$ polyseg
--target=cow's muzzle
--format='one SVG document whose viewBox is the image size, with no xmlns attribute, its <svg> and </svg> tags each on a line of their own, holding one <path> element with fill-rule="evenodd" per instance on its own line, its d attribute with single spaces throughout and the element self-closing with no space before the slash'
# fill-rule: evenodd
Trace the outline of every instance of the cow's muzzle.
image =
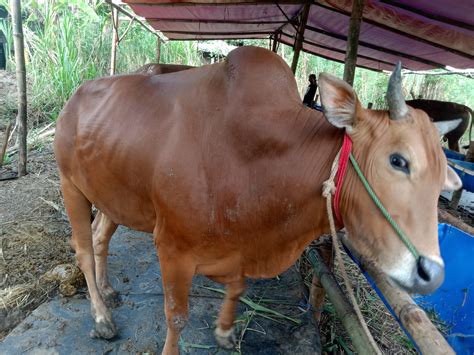
<svg viewBox="0 0 474 355">
<path fill-rule="evenodd" d="M 413 268 L 412 277 L 410 277 L 408 282 L 401 282 L 395 279 L 394 280 L 400 287 L 411 293 L 427 294 L 433 292 L 443 283 L 445 274 L 444 265 L 441 260 L 437 260 L 424 256 L 420 256 Z"/>
</svg>

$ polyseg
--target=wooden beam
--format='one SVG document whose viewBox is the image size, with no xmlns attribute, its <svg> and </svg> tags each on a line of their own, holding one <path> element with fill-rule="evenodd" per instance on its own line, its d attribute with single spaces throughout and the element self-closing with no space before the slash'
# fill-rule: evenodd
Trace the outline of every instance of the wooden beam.
<svg viewBox="0 0 474 355">
<path fill-rule="evenodd" d="M 310 45 L 315 47 L 324 49 L 338 53 L 345 54 L 346 52 L 345 50 L 334 48 L 316 43 L 306 39 L 303 42 Z M 385 64 L 392 66 L 396 66 L 396 63 L 378 59 L 363 55 L 357 53 L 357 57 L 360 58 L 369 60 Z M 290 35 L 283 33 L 286 35 L 291 37 Z"/>
<path fill-rule="evenodd" d="M 415 7 L 405 4 L 398 2 L 400 1 L 386 0 L 380 0 L 381 3 L 384 3 L 394 7 L 402 9 L 411 12 L 429 19 L 437 21 L 446 24 L 466 29 L 474 32 L 474 25 L 461 21 L 451 18 L 440 15 L 430 13 L 421 10 Z"/>
<path fill-rule="evenodd" d="M 294 53 L 291 68 L 294 74 L 296 73 L 297 66 L 299 58 L 300 52 L 303 46 L 304 34 L 311 5 L 311 1 L 307 1 L 304 5 L 303 10 L 301 16 L 301 20 L 299 25 L 294 48 Z"/>
<path fill-rule="evenodd" d="M 116 4 L 111 0 L 105 0 L 105 2 L 109 4 L 115 8 L 120 12 L 125 15 L 131 19 L 135 19 L 136 23 L 137 22 L 144 28 L 148 31 L 156 36 L 160 37 L 161 39 L 165 41 L 167 40 L 161 33 L 156 31 L 139 19 L 138 19 L 136 15 L 133 15 L 128 12 L 118 5 Z"/>
<path fill-rule="evenodd" d="M 277 20 L 272 20 L 274 21 L 269 20 L 265 21 L 259 20 L 231 20 L 209 19 L 175 19 L 152 17 L 146 18 L 148 22 L 160 22 L 183 23 L 188 23 L 221 24 L 244 24 L 250 25 L 254 24 L 261 25 L 266 25 L 273 24 L 278 25 L 287 24 L 289 21 Z"/>
<path fill-rule="evenodd" d="M 344 61 L 340 60 L 318 53 L 312 52 L 308 50 L 303 48 L 302 51 L 328 60 L 333 61 L 344 64 Z M 381 69 L 373 68 L 361 65 L 358 65 L 359 68 L 361 68 L 372 71 L 380 72 L 383 70 Z M 292 44 L 288 43 L 283 40 L 279 40 L 279 42 L 291 47 L 292 47 Z"/>
<path fill-rule="evenodd" d="M 360 40 L 357 46 L 372 49 L 385 53 L 390 54 L 422 63 L 432 66 L 436 68 L 445 68 L 445 65 L 437 62 L 431 61 L 431 60 L 408 54 L 394 50 L 389 48 L 383 47 L 366 42 Z M 318 33 L 323 34 L 327 36 L 345 41 L 347 41 L 347 36 L 342 35 L 324 30 L 314 27 L 310 26 L 306 26 L 306 30 L 312 31 Z"/>
<path fill-rule="evenodd" d="M 353 6 L 351 15 L 350 19 L 346 51 L 343 79 L 352 86 L 354 79 L 356 67 L 358 46 L 360 30 L 365 2 L 364 0 L 353 0 Z"/>
<path fill-rule="evenodd" d="M 149 0 L 151 1 L 141 0 L 124 0 L 124 3 L 129 4 L 137 5 L 160 6 L 174 6 L 178 7 L 183 6 L 196 6 L 201 5 L 212 6 L 235 5 L 246 5 L 253 4 L 257 5 L 262 4 L 275 4 L 275 0 L 209 0 L 202 0 L 186 1 L 176 2 L 176 0 L 161 0 L 157 1 Z M 300 0 L 285 0 L 281 1 L 278 1 L 278 4 L 300 4 L 304 1 Z"/>
<path fill-rule="evenodd" d="M 175 34 L 195 35 L 198 36 L 208 36 L 206 35 L 213 36 L 211 35 L 220 36 L 224 36 L 228 35 L 230 36 L 235 35 L 233 36 L 244 35 L 260 35 L 264 36 L 273 34 L 275 32 L 271 31 L 254 31 L 242 32 L 238 31 L 234 32 L 216 31 L 217 32 L 211 31 L 202 32 L 198 31 L 189 31 L 174 30 L 170 31 L 163 31 L 164 33 Z"/>
<path fill-rule="evenodd" d="M 472 60 L 472 55 L 464 52 L 441 44 L 427 39 L 411 33 L 401 31 L 401 30 L 391 27 L 382 23 L 380 23 L 366 17 L 365 17 L 363 22 L 388 31 L 414 40 L 446 51 Z M 316 2 L 315 5 L 322 8 L 341 14 L 346 16 L 350 16 L 351 14 L 344 10 L 338 9 Z"/>
<path fill-rule="evenodd" d="M 112 29 L 112 38 L 111 49 L 110 70 L 110 75 L 114 75 L 116 70 L 116 58 L 117 48 L 119 41 L 119 37 L 118 32 L 119 24 L 118 11 L 115 7 L 111 6 L 112 12 L 111 11 Z"/>
<path fill-rule="evenodd" d="M 13 34 L 16 69 L 16 73 L 18 92 L 18 113 L 17 118 L 18 132 L 19 148 L 18 171 L 18 176 L 20 177 L 27 174 L 27 96 L 26 75 L 24 49 L 24 44 L 22 23 L 21 14 L 21 7 L 20 0 L 10 0 L 10 4 L 13 26 Z"/>
</svg>

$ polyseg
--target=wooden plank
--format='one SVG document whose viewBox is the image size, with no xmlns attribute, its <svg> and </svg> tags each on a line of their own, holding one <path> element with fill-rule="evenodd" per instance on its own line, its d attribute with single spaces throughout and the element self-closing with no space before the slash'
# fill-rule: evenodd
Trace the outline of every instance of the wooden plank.
<svg viewBox="0 0 474 355">
<path fill-rule="evenodd" d="M 355 74 L 356 67 L 358 46 L 360 30 L 365 2 L 364 0 L 354 0 L 350 20 L 348 37 L 347 41 L 344 71 L 343 79 L 352 86 Z"/>
<path fill-rule="evenodd" d="M 20 177 L 27 174 L 27 94 L 25 60 L 24 51 L 24 44 L 22 23 L 21 14 L 21 7 L 20 0 L 10 0 L 10 4 L 13 26 L 13 34 L 16 68 L 16 74 L 19 100 L 18 105 L 17 125 L 18 125 L 19 154 L 18 165 L 18 176 Z"/>
<path fill-rule="evenodd" d="M 299 58 L 300 53 L 303 46 L 304 35 L 308 17 L 311 6 L 311 2 L 307 1 L 304 6 L 301 16 L 301 20 L 299 25 L 294 48 L 294 53 L 291 68 L 294 74 L 296 73 L 297 66 Z"/>
</svg>

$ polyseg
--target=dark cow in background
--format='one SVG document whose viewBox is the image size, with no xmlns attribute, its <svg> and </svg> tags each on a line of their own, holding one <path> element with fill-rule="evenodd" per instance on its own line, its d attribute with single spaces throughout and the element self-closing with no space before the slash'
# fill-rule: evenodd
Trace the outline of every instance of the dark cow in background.
<svg viewBox="0 0 474 355">
<path fill-rule="evenodd" d="M 459 126 L 444 136 L 448 141 L 449 150 L 459 151 L 459 141 L 469 126 L 469 121 L 472 116 L 472 110 L 467 106 L 451 102 L 447 102 L 435 100 L 415 99 L 417 100 L 409 100 L 405 103 L 414 108 L 423 110 L 432 118 L 433 122 L 448 121 L 458 119 L 463 119 Z M 469 141 L 471 141 L 472 120 L 469 135 Z"/>
<path fill-rule="evenodd" d="M 186 65 L 168 64 L 148 63 L 139 68 L 132 73 L 136 74 L 140 74 L 155 75 L 171 73 L 190 69 L 195 67 Z"/>
</svg>

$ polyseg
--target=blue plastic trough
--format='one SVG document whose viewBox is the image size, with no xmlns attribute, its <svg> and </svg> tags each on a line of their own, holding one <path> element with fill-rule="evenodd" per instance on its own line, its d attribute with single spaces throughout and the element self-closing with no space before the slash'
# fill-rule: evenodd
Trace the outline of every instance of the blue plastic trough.
<svg viewBox="0 0 474 355">
<path fill-rule="evenodd" d="M 474 241 L 474 237 L 448 224 L 439 224 L 438 229 L 440 242 L 441 254 L 445 262 L 446 272 L 445 281 L 435 293 L 427 296 L 419 296 L 414 299 L 419 305 L 427 311 L 434 310 L 441 320 L 445 322 L 449 329 L 449 333 L 447 339 L 458 355 L 474 354 Z"/>
<path fill-rule="evenodd" d="M 443 149 L 443 150 L 447 158 L 450 159 L 460 160 L 464 161 L 466 157 L 465 155 L 458 152 L 454 151 L 444 148 Z"/>
<path fill-rule="evenodd" d="M 434 311 L 440 320 L 447 325 L 449 332 L 446 338 L 458 355 L 474 355 L 474 241 L 474 237 L 448 224 L 439 224 L 438 229 L 440 244 L 441 254 L 445 262 L 446 273 L 445 281 L 435 293 L 426 296 L 416 295 L 413 299 L 427 312 Z M 365 277 L 377 293 L 388 309 L 401 325 L 400 321 L 389 304 L 368 274 L 363 271 Z M 408 337 L 412 339 L 408 333 Z"/>
</svg>

